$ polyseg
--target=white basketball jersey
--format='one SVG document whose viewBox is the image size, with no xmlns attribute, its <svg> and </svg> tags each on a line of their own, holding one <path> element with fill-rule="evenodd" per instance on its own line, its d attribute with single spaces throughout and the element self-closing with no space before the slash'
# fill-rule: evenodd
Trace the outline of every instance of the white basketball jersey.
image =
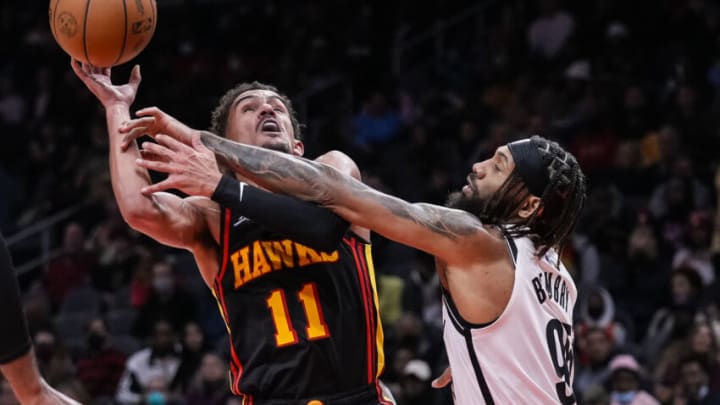
<svg viewBox="0 0 720 405">
<path fill-rule="evenodd" d="M 504 312 L 494 321 L 485 325 L 472 324 L 461 318 L 448 292 L 443 290 L 444 341 L 452 374 L 452 387 L 456 405 L 509 405 L 572 404 L 576 403 L 572 388 L 574 368 L 572 314 L 577 295 L 575 284 L 564 267 L 556 268 L 557 254 L 553 250 L 540 260 L 533 255 L 535 248 L 528 238 L 507 239 L 515 264 L 515 279 L 511 297 Z"/>
</svg>

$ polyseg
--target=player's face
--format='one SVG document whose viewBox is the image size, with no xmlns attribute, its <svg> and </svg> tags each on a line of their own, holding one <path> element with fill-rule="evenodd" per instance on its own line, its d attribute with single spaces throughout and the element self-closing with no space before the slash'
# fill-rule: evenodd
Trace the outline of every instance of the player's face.
<svg viewBox="0 0 720 405">
<path fill-rule="evenodd" d="M 467 183 L 460 192 L 457 192 L 450 195 L 447 205 L 451 207 L 465 210 L 479 217 L 483 217 L 484 212 L 487 201 L 497 192 L 513 171 L 515 166 L 512 156 L 507 146 L 502 146 L 496 150 L 495 154 L 490 158 L 480 162 L 475 163 L 472 167 L 471 173 L 467 177 Z"/>
<path fill-rule="evenodd" d="M 228 119 L 227 137 L 231 140 L 241 143 L 275 150 L 300 156 L 303 152 L 303 143 L 294 138 L 291 118 L 287 108 L 278 94 L 267 90 L 250 90 L 239 95 L 235 100 Z"/>
<path fill-rule="evenodd" d="M 483 200 L 490 198 L 503 184 L 514 170 L 515 166 L 512 156 L 507 146 L 502 146 L 496 150 L 495 154 L 490 158 L 474 164 L 471 172 L 467 177 L 467 184 L 461 189 L 464 196 L 476 196 Z"/>
</svg>

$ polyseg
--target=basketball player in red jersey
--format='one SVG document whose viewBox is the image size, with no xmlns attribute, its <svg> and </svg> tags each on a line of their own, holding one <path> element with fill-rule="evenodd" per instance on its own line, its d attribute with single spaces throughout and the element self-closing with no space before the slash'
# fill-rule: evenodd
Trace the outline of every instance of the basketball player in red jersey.
<svg viewBox="0 0 720 405">
<path fill-rule="evenodd" d="M 133 69 L 129 83 L 117 86 L 111 83 L 110 70 L 91 67 L 72 60 L 72 69 L 105 108 L 110 142 L 110 163 L 113 188 L 123 218 L 130 226 L 162 243 L 191 251 L 206 283 L 216 297 L 230 336 L 231 348 L 231 389 L 245 404 L 302 405 L 389 404 L 379 384 L 384 358 L 368 230 L 350 225 L 329 211 L 314 204 L 267 192 L 221 172 L 215 167 L 215 182 L 224 185 L 183 199 L 171 193 L 140 194 L 142 189 L 151 185 L 148 171 L 137 168 L 135 163 L 142 155 L 135 142 L 128 148 L 121 148 L 122 136 L 118 130 L 123 122 L 130 120 L 130 109 L 140 82 L 139 66 Z M 252 83 L 240 85 L 228 91 L 213 114 L 213 129 L 230 139 L 297 156 L 303 155 L 303 146 L 290 100 L 271 86 Z M 329 153 L 318 159 L 351 176 L 359 177 L 359 171 L 352 160 L 340 153 Z M 188 162 L 184 172 L 202 175 L 192 164 L 214 164 L 213 160 Z"/>
</svg>

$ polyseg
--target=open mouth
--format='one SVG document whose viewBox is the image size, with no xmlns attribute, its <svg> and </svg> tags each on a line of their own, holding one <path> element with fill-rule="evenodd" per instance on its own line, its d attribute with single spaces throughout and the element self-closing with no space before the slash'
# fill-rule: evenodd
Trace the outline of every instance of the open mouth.
<svg viewBox="0 0 720 405">
<path fill-rule="evenodd" d="M 476 180 L 476 176 L 472 175 L 474 174 L 469 174 L 467 177 L 467 184 L 463 187 L 463 191 L 469 194 L 474 193 L 475 193 L 476 189 L 474 184 L 473 181 Z"/>
<path fill-rule="evenodd" d="M 259 123 L 258 128 L 259 131 L 264 132 L 279 133 L 281 129 L 279 124 L 275 119 L 271 118 L 267 118 Z"/>
</svg>

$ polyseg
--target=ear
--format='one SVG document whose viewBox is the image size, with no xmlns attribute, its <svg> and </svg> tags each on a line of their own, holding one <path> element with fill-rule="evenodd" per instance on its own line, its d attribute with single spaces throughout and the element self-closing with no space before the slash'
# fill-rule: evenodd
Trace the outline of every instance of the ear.
<svg viewBox="0 0 720 405">
<path fill-rule="evenodd" d="M 527 198 L 518 211 L 517 215 L 523 219 L 529 218 L 532 214 L 540 208 L 541 199 L 536 196 L 532 195 Z"/>
<path fill-rule="evenodd" d="M 295 139 L 293 139 L 292 154 L 296 156 L 302 156 L 305 152 L 305 146 L 302 142 Z"/>
<path fill-rule="evenodd" d="M 304 145 L 302 141 L 297 140 L 293 140 L 293 143 L 292 154 L 296 156 L 303 156 L 304 152 Z"/>
</svg>

